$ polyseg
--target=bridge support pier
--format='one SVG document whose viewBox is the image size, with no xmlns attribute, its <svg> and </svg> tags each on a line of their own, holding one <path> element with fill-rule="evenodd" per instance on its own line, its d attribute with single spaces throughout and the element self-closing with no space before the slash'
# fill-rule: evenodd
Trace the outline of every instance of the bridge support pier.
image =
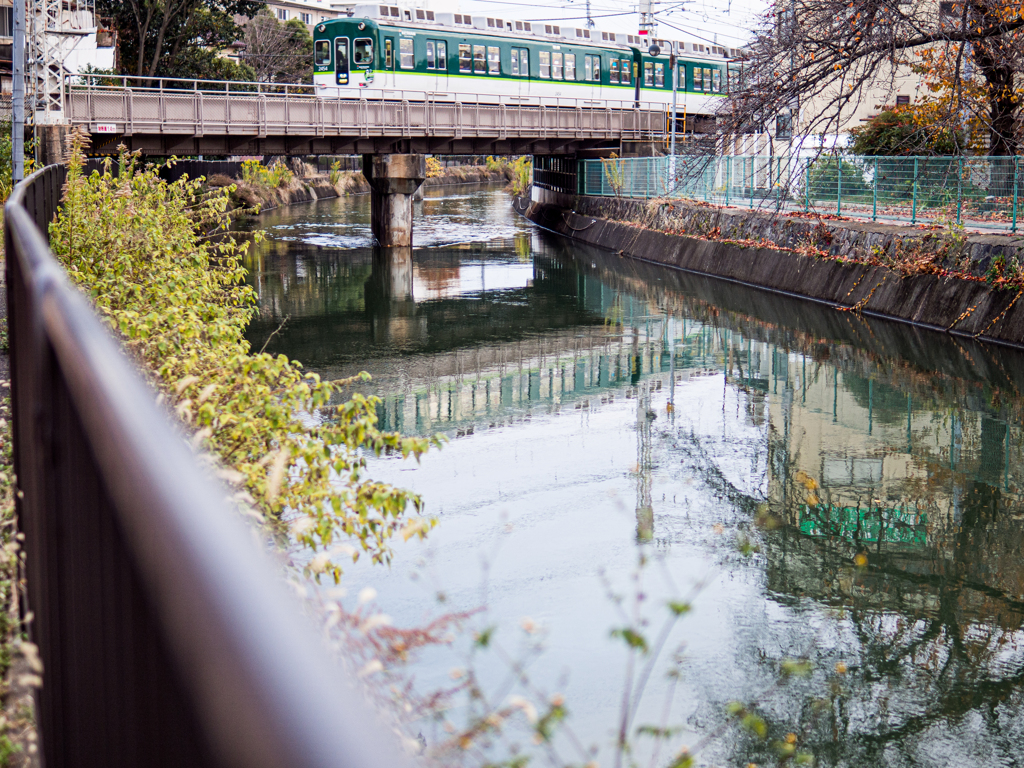
<svg viewBox="0 0 1024 768">
<path fill-rule="evenodd" d="M 413 197 L 426 177 L 425 156 L 416 154 L 384 154 L 380 155 L 364 155 L 363 172 L 371 188 L 371 230 L 379 245 L 385 248 L 400 246 L 412 247 L 413 216 L 412 211 Z"/>
</svg>

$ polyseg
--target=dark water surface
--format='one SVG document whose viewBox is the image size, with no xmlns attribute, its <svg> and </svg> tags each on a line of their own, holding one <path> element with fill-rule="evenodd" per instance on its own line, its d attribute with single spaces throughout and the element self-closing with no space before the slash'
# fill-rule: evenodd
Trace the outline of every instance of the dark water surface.
<svg viewBox="0 0 1024 768">
<path fill-rule="evenodd" d="M 634 262 L 550 236 L 513 217 L 507 196 L 492 188 L 462 188 L 442 199 L 434 189 L 417 212 L 412 298 L 388 300 L 377 290 L 368 230 L 368 200 L 352 198 L 286 208 L 261 217 L 270 238 L 250 258 L 262 310 L 249 333 L 258 349 L 288 315 L 289 319 L 266 345 L 331 378 L 369 370 L 384 424 L 411 434 L 447 433 L 452 442 L 417 466 L 391 458 L 371 461 L 373 476 L 416 490 L 441 522 L 425 543 L 398 544 L 392 569 L 358 565 L 345 574 L 351 595 L 372 584 L 379 604 L 400 626 L 419 622 L 440 611 L 488 605 L 477 626 L 495 625 L 506 649 L 519 647 L 524 616 L 546 629 L 546 652 L 530 666 L 530 676 L 547 691 L 564 693 L 579 738 L 604 750 L 612 742 L 626 671 L 624 647 L 608 633 L 626 622 L 607 587 L 630 595 L 639 587 L 654 636 L 667 600 L 703 582 L 692 611 L 670 634 L 662 665 L 649 682 L 634 725 L 659 722 L 669 700 L 672 723 L 684 726 L 672 745 L 704 743 L 698 763 L 713 765 L 775 764 L 773 750 L 726 722 L 725 708 L 732 700 L 756 701 L 773 741 L 793 732 L 824 766 L 1011 766 L 1024 763 L 1024 505 L 1020 494 L 1024 471 L 1024 359 L 1018 354 Z M 460 658 L 448 649 L 428 653 L 415 668 L 420 687 L 445 686 Z M 814 662 L 810 676 L 780 682 L 780 664 L 796 657 Z M 633 581 L 639 539 L 654 557 L 638 583 Z M 664 675 L 672 652 L 685 645 L 676 682 Z M 499 662 L 483 660 L 481 673 L 497 685 L 503 678 Z M 746 557 L 738 547 L 745 540 L 757 549 Z"/>
</svg>

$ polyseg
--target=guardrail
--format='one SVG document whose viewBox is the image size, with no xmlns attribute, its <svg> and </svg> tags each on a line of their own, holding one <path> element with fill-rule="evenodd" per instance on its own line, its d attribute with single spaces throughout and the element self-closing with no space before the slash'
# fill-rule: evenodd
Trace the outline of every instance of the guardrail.
<svg viewBox="0 0 1024 768">
<path fill-rule="evenodd" d="M 334 137 L 476 137 L 505 139 L 528 138 L 603 139 L 650 141 L 665 135 L 664 106 L 589 99 L 373 89 L 361 89 L 351 98 L 324 97 L 314 94 L 314 86 L 137 78 L 104 76 L 65 85 L 66 115 L 72 124 L 85 126 L 92 132 L 131 135 L 230 135 Z M 183 88 L 164 87 L 177 82 Z"/>
<path fill-rule="evenodd" d="M 684 197 L 716 204 L 785 211 L 830 214 L 881 221 L 924 223 L 953 222 L 973 228 L 1018 231 L 1024 211 L 1024 157 L 876 157 L 829 154 L 816 157 L 766 156 L 677 156 L 674 161 L 669 157 L 582 161 L 579 194 L 646 198 L 661 197 Z"/>
<path fill-rule="evenodd" d="M 382 729 L 287 593 L 270 559 L 259 552 L 251 531 L 226 507 L 227 492 L 204 475 L 146 386 L 49 251 L 45 231 L 58 206 L 65 168 L 51 165 L 18 184 L 4 208 L 15 463 L 19 489 L 18 518 L 25 540 L 29 636 L 39 646 L 45 679 L 37 698 L 42 754 L 47 768 L 70 766 L 232 766 L 288 768 L 406 766 L 392 734 Z"/>
</svg>

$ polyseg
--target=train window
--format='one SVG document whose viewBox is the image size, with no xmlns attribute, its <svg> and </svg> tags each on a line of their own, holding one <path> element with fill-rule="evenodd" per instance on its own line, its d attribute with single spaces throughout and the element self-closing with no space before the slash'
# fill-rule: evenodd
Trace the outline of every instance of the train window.
<svg viewBox="0 0 1024 768">
<path fill-rule="evenodd" d="M 631 64 L 629 60 L 623 59 L 621 62 L 621 78 L 622 84 L 628 85 L 631 82 L 630 77 L 630 70 Z"/>
<path fill-rule="evenodd" d="M 436 41 L 437 59 L 437 69 L 443 71 L 447 71 L 448 67 L 446 47 L 446 42 L 442 41 Z"/>
<path fill-rule="evenodd" d="M 459 72 L 468 73 L 472 71 L 472 65 L 471 46 L 467 44 L 459 44 Z"/>
<path fill-rule="evenodd" d="M 331 61 L 330 44 L 330 40 L 320 40 L 316 42 L 315 49 L 315 64 L 318 66 L 329 66 Z"/>
<path fill-rule="evenodd" d="M 426 43 L 426 61 L 428 70 L 436 70 L 436 55 L 435 42 L 428 40 Z"/>
<path fill-rule="evenodd" d="M 551 75 L 551 64 L 550 59 L 551 55 L 550 52 L 542 51 L 539 54 L 539 64 L 540 68 L 539 75 L 541 78 L 550 79 Z"/>
<path fill-rule="evenodd" d="M 409 38 L 402 38 L 399 40 L 400 56 L 400 67 L 404 69 L 414 69 L 413 39 Z"/>
<path fill-rule="evenodd" d="M 678 89 L 685 92 L 686 90 L 686 68 L 684 64 L 678 64 Z"/>
<path fill-rule="evenodd" d="M 664 63 L 655 63 L 654 68 L 654 81 L 655 87 L 659 87 L 663 88 L 665 85 L 665 67 Z"/>
<path fill-rule="evenodd" d="M 486 55 L 486 50 L 485 46 L 473 46 L 473 65 L 474 73 L 479 74 L 486 74 L 487 70 Z"/>
<path fill-rule="evenodd" d="M 393 70 L 393 40 L 389 38 L 385 40 L 385 70 Z"/>
<path fill-rule="evenodd" d="M 710 92 L 712 88 L 712 70 L 705 68 L 704 71 L 704 88 L 705 92 Z"/>
<path fill-rule="evenodd" d="M 552 54 L 552 77 L 559 80 L 563 79 L 563 53 L 557 52 Z"/>
<path fill-rule="evenodd" d="M 519 49 L 515 48 L 511 48 L 511 63 L 510 74 L 514 76 L 519 76 Z"/>
<path fill-rule="evenodd" d="M 703 90 L 702 79 L 702 69 L 698 67 L 694 67 L 693 72 L 693 91 L 699 92 Z"/>
<path fill-rule="evenodd" d="M 654 85 L 654 67 L 653 62 L 644 62 L 644 87 L 650 87 Z"/>
<path fill-rule="evenodd" d="M 488 59 L 488 73 L 492 75 L 501 75 L 500 54 L 500 47 L 491 47 L 489 46 L 487 51 Z"/>
<path fill-rule="evenodd" d="M 530 73 L 529 60 L 529 53 L 528 49 L 520 49 L 520 77 L 529 77 Z"/>
<path fill-rule="evenodd" d="M 609 81 L 613 84 L 619 84 L 620 81 L 619 76 L 619 59 L 611 59 L 609 73 Z"/>
<path fill-rule="evenodd" d="M 576 54 L 565 53 L 564 74 L 565 80 L 570 81 L 575 81 L 577 77 L 576 72 Z"/>
<path fill-rule="evenodd" d="M 584 57 L 584 81 L 593 81 L 593 57 L 586 55 Z"/>
<path fill-rule="evenodd" d="M 721 70 L 715 69 L 712 74 L 713 79 L 712 82 L 712 88 L 713 92 L 717 93 L 721 92 Z"/>
<path fill-rule="evenodd" d="M 353 66 L 360 69 L 372 69 L 374 63 L 373 54 L 373 40 L 366 38 L 362 38 L 353 40 Z"/>
</svg>

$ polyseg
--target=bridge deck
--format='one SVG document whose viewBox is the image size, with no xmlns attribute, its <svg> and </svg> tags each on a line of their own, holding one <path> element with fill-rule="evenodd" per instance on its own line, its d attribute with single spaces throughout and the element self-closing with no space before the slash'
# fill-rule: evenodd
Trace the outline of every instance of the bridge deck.
<svg viewBox="0 0 1024 768">
<path fill-rule="evenodd" d="M 97 149 L 122 143 L 150 154 L 302 154 L 355 152 L 526 153 L 568 152 L 617 146 L 622 142 L 658 141 L 665 135 L 665 116 L 661 106 L 564 98 L 548 99 L 486 95 L 374 90 L 361 91 L 358 99 L 319 98 L 308 87 L 190 81 L 193 88 L 166 89 L 160 81 L 138 84 L 124 82 L 112 85 L 71 85 L 65 95 L 66 116 L 72 125 L 85 126 L 94 136 Z"/>
</svg>

